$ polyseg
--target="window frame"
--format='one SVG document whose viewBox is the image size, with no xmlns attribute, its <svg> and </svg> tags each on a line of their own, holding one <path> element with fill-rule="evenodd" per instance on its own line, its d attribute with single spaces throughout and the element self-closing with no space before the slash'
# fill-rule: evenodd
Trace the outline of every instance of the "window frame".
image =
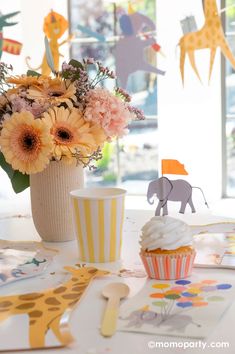
<svg viewBox="0 0 235 354">
<path fill-rule="evenodd" d="M 69 49 L 69 57 L 72 58 L 72 45 L 75 44 L 83 44 L 87 45 L 97 43 L 99 42 L 96 39 L 91 37 L 86 37 L 88 38 L 76 38 L 71 40 L 71 45 Z M 117 180 L 116 184 L 117 186 L 122 184 L 121 180 L 122 178 L 122 171 L 120 165 L 120 153 L 119 155 L 120 150 L 119 143 L 119 139 L 117 139 L 117 151 L 116 155 L 117 161 Z M 67 4 L 68 8 L 68 15 L 69 23 L 71 24 L 71 8 L 72 10 L 71 0 L 68 0 Z M 145 115 L 146 121 L 148 120 L 153 121 L 151 120 L 156 120 L 158 126 L 158 114 L 154 115 Z M 116 29 L 114 24 L 114 26 L 113 37 L 109 38 L 107 42 L 108 44 L 110 43 L 114 43 L 115 41 L 115 37 Z M 129 195 L 136 196 L 143 195 L 145 194 L 134 193 L 130 193 L 129 191 Z M 71 25 L 69 27 L 69 34 L 71 34 Z M 115 13 L 114 15 L 113 14 L 115 20 Z M 156 104 L 157 106 L 157 102 L 156 100 Z M 157 166 L 157 161 L 156 164 Z"/>
<path fill-rule="evenodd" d="M 222 145 L 222 162 L 221 160 L 222 166 L 222 198 L 224 198 L 228 197 L 227 194 L 227 177 L 228 175 L 227 170 L 228 166 L 227 159 L 227 147 L 226 126 L 227 119 L 226 108 L 226 96 L 227 98 L 226 91 L 226 60 L 223 54 L 221 52 L 221 123 Z M 226 32 L 226 12 L 221 13 L 221 20 L 224 31 Z M 224 8 L 226 4 L 226 0 L 221 0 L 221 8 Z"/>
<path fill-rule="evenodd" d="M 222 145 L 222 194 L 222 198 L 234 199 L 235 196 L 228 194 L 228 153 L 227 142 L 226 125 L 229 119 L 233 120 L 235 123 L 235 115 L 228 115 L 226 107 L 227 99 L 226 76 L 226 59 L 221 52 L 221 123 Z M 226 35 L 226 11 L 221 12 L 221 19 L 222 25 Z M 226 0 L 221 0 L 221 9 L 226 8 Z"/>
</svg>

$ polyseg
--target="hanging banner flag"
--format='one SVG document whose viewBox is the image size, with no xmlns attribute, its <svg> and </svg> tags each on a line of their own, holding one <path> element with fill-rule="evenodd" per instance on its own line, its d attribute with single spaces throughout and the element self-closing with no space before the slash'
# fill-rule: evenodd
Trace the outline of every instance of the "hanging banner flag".
<svg viewBox="0 0 235 354">
<path fill-rule="evenodd" d="M 3 28 L 6 27 L 13 26 L 17 24 L 17 22 L 7 22 L 7 20 L 19 14 L 20 12 L 18 11 L 16 12 L 9 13 L 5 15 L 4 15 L 0 13 L 0 58 L 1 60 L 2 53 L 3 51 L 9 53 L 9 54 L 18 55 L 20 54 L 22 48 L 22 44 L 20 42 L 10 39 L 4 38 L 3 35 Z"/>
<path fill-rule="evenodd" d="M 168 159 L 163 159 L 162 162 L 162 175 L 167 174 L 185 175 L 188 175 L 188 173 L 185 169 L 183 164 L 181 164 L 178 160 Z"/>
</svg>

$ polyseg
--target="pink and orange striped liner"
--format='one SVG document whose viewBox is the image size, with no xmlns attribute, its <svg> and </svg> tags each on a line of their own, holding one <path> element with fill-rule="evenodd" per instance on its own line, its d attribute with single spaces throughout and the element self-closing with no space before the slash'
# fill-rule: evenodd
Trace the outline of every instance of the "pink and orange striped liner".
<svg viewBox="0 0 235 354">
<path fill-rule="evenodd" d="M 155 254 L 150 252 L 142 251 L 140 252 L 140 256 L 144 265 L 146 271 L 149 277 L 152 278 L 162 280 L 167 280 L 180 279 L 185 278 L 191 275 L 193 264 L 195 257 L 196 253 L 193 249 L 187 252 L 171 254 Z"/>
</svg>

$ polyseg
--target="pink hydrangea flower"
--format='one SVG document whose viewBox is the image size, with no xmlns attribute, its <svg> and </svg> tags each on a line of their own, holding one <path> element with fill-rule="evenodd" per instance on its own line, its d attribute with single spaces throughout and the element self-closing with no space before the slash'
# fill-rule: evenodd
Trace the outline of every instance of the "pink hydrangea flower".
<svg viewBox="0 0 235 354">
<path fill-rule="evenodd" d="M 87 93 L 86 100 L 86 107 L 84 113 L 84 119 L 96 123 L 101 126 L 104 130 L 108 137 L 121 137 L 128 132 L 127 125 L 132 120 L 132 115 L 128 108 L 128 105 L 119 98 L 110 93 L 108 90 L 101 88 L 96 88 L 91 90 Z"/>
</svg>

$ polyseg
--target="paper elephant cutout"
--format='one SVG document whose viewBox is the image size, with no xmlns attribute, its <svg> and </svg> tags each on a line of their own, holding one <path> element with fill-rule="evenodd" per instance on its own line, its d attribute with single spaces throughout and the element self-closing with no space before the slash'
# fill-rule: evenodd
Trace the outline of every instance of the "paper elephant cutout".
<svg viewBox="0 0 235 354">
<path fill-rule="evenodd" d="M 146 39 L 141 39 L 139 35 L 146 30 L 146 28 L 150 31 L 155 31 L 156 29 L 154 22 L 148 17 L 138 12 L 136 12 L 128 15 L 124 14 L 120 17 L 119 22 L 122 33 L 123 36 L 118 40 L 114 53 L 116 64 L 116 72 L 119 83 L 122 88 L 125 89 L 127 85 L 129 75 L 139 70 L 162 75 L 166 73 L 153 66 L 145 60 L 144 56 L 144 52 L 145 48 L 152 46 L 152 47 L 157 46 L 160 48 L 153 37 L 146 36 Z"/>
<path fill-rule="evenodd" d="M 163 216 L 168 214 L 168 209 L 167 205 L 168 201 L 181 201 L 181 206 L 179 212 L 184 214 L 186 207 L 188 203 L 191 209 L 194 214 L 196 211 L 192 199 L 192 189 L 195 188 L 201 190 L 205 203 L 208 208 L 208 204 L 206 200 L 203 192 L 200 187 L 193 187 L 186 181 L 181 179 L 175 180 L 171 180 L 164 176 L 150 182 L 148 187 L 147 196 L 148 203 L 152 205 L 155 202 L 151 199 L 156 195 L 159 201 L 155 213 L 156 216 L 160 216 L 162 208 L 163 212 Z"/>
<path fill-rule="evenodd" d="M 183 333 L 184 333 L 188 325 L 192 325 L 200 327 L 200 324 L 194 322 L 191 316 L 186 314 L 176 314 L 170 315 L 165 319 L 163 321 L 161 314 L 154 311 L 141 309 L 140 310 L 136 310 L 130 313 L 128 317 L 120 319 L 128 321 L 126 327 L 128 328 L 132 327 L 140 329 L 145 325 L 156 327 L 164 326 L 169 328 L 169 332 L 176 330 L 178 330 Z"/>
</svg>

